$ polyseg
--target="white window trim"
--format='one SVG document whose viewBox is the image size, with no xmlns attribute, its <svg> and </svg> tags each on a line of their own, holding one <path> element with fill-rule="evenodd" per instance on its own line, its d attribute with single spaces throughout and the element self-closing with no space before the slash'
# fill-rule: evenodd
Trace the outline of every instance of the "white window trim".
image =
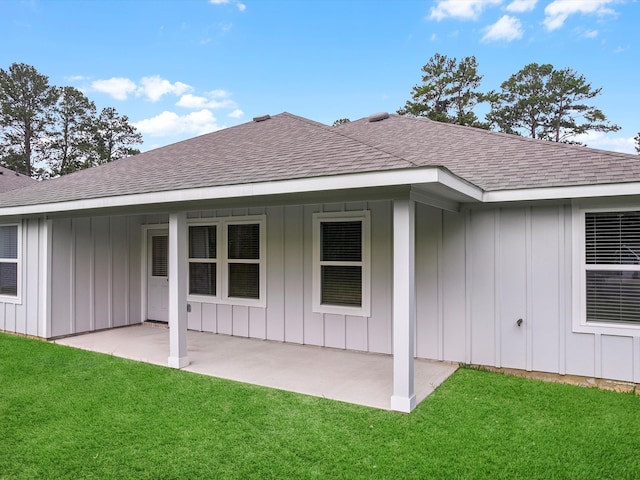
<svg viewBox="0 0 640 480">
<path fill-rule="evenodd" d="M 219 217 L 203 219 L 187 219 L 187 228 L 191 226 L 216 226 L 217 239 L 216 252 L 216 296 L 187 294 L 187 301 L 205 303 L 260 307 L 266 307 L 267 284 L 266 263 L 266 215 Z M 260 258 L 258 262 L 253 261 L 247 262 L 240 260 L 230 261 L 227 257 L 227 226 L 235 224 L 255 224 L 259 224 L 260 238 L 259 254 Z M 228 296 L 228 279 L 229 263 L 258 263 L 260 272 L 259 280 L 260 284 L 259 299 L 247 299 Z M 186 251 L 187 263 L 191 262 Z M 188 286 L 189 278 L 187 277 L 186 281 Z"/>
<path fill-rule="evenodd" d="M 345 211 L 343 212 L 322 212 L 313 214 L 312 271 L 312 311 L 316 313 L 322 313 L 355 316 L 370 317 L 371 291 L 371 262 L 370 227 L 370 211 Z M 326 305 L 321 303 L 321 273 L 320 250 L 320 226 L 321 222 L 355 221 L 362 221 L 362 273 L 362 307 L 353 307 L 333 305 Z"/>
<path fill-rule="evenodd" d="M 17 226 L 17 259 L 8 259 L 0 258 L 0 262 L 5 263 L 17 263 L 17 292 L 15 296 L 12 295 L 0 294 L 0 303 L 22 304 L 21 296 L 22 292 L 22 269 L 23 265 L 22 258 L 22 254 L 24 246 L 22 243 L 23 236 L 22 235 L 22 223 L 6 223 L 0 224 L 0 226 Z"/>
<path fill-rule="evenodd" d="M 631 204 L 612 201 L 606 206 L 602 206 L 603 202 L 601 199 L 597 204 L 593 202 L 586 202 L 574 203 L 572 211 L 572 258 L 573 262 L 572 269 L 572 309 L 573 313 L 572 326 L 573 332 L 640 337 L 640 324 L 636 325 L 630 324 L 602 322 L 586 322 L 586 273 L 587 269 L 595 270 L 599 268 L 587 265 L 585 259 L 586 252 L 585 221 L 586 213 L 599 212 L 626 211 L 640 211 L 640 204 Z M 640 270 L 640 266 L 632 269 Z"/>
</svg>

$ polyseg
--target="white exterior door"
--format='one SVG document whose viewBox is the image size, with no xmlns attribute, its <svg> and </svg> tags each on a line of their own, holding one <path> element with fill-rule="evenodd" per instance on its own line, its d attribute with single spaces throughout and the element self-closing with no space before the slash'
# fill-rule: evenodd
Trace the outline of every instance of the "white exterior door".
<svg viewBox="0 0 640 480">
<path fill-rule="evenodd" d="M 168 274 L 168 230 L 148 230 L 147 238 L 147 319 L 157 321 L 168 322 L 169 281 Z"/>
</svg>

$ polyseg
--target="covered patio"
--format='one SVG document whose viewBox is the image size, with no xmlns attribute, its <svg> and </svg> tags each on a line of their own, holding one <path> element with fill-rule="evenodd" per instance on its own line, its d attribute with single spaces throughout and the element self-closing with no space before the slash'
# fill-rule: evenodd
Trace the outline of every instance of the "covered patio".
<svg viewBox="0 0 640 480">
<path fill-rule="evenodd" d="M 182 370 L 248 383 L 382 409 L 391 409 L 390 400 L 393 389 L 393 356 L 367 353 L 236 337 L 188 330 L 187 341 L 190 364 Z M 169 351 L 169 329 L 165 327 L 143 324 L 57 339 L 55 343 L 163 366 L 167 366 Z M 420 403 L 457 369 L 457 365 L 452 363 L 415 359 L 414 364 L 416 403 Z"/>
</svg>

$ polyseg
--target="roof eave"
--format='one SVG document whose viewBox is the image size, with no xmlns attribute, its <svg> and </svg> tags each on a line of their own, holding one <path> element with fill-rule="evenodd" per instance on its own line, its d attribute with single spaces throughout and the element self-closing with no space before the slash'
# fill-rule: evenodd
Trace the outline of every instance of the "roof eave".
<svg viewBox="0 0 640 480">
<path fill-rule="evenodd" d="M 483 193 L 481 202 L 488 203 L 531 201 L 565 199 L 574 199 L 594 197 L 608 197 L 634 195 L 640 195 L 640 182 L 628 182 L 620 183 L 549 187 L 530 188 L 520 189 L 489 191 Z"/>
<path fill-rule="evenodd" d="M 103 210 L 126 207 L 171 204 L 217 199 L 259 197 L 277 195 L 383 187 L 410 185 L 428 186 L 437 185 L 445 188 L 461 201 L 468 202 L 481 201 L 483 190 L 440 167 L 418 167 L 414 168 L 336 175 L 276 181 L 186 189 L 105 197 L 59 202 L 8 207 L 0 208 L 0 216 L 32 215 Z"/>
</svg>

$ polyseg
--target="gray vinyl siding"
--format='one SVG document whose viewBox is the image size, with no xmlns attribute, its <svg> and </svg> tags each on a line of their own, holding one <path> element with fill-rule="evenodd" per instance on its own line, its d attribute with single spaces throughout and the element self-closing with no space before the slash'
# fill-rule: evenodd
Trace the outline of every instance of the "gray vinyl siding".
<svg viewBox="0 0 640 480">
<path fill-rule="evenodd" d="M 629 336 L 572 332 L 572 212 L 570 204 L 528 206 L 464 207 L 459 213 L 416 204 L 416 357 L 640 382 L 640 338 Z M 267 277 L 266 308 L 189 301 L 188 329 L 269 340 L 380 353 L 392 353 L 393 202 L 382 200 L 377 201 L 189 211 L 188 218 L 206 218 L 265 214 L 266 218 Z M 45 220 L 34 218 L 22 220 L 21 302 L 0 304 L 0 330 L 44 337 L 53 337 L 140 323 L 146 294 L 142 289 L 144 225 L 165 228 L 169 218 L 166 214 L 140 216 L 110 216 Z M 371 213 L 371 317 L 362 317 L 312 312 L 312 213 L 364 210 Z"/>
<path fill-rule="evenodd" d="M 463 209 L 460 213 L 445 212 L 431 207 L 417 205 L 416 271 L 417 299 L 416 353 L 420 357 L 510 368 L 597 377 L 636 382 L 640 382 L 640 339 L 628 336 L 576 333 L 572 332 L 571 206 L 562 205 Z M 520 317 L 524 321 L 520 327 L 516 324 Z"/>
<path fill-rule="evenodd" d="M 141 246 L 140 221 L 136 216 L 122 217 L 103 217 L 59 219 L 52 220 L 51 249 L 51 337 L 73 334 L 132 324 L 141 322 L 141 269 L 140 256 Z"/>
<path fill-rule="evenodd" d="M 9 332 L 35 336 L 45 336 L 45 329 L 44 324 L 40 322 L 39 299 L 41 292 L 40 286 L 42 271 L 40 261 L 40 250 L 42 223 L 37 218 L 18 220 L 21 230 L 21 262 L 18 266 L 20 273 L 20 301 L 16 303 L 12 302 L 0 302 L 0 330 Z"/>
<path fill-rule="evenodd" d="M 188 218 L 209 218 L 258 214 L 266 214 L 267 268 L 267 307 L 236 306 L 188 301 L 192 308 L 188 315 L 189 328 L 216 333 L 310 345 L 384 353 L 391 353 L 391 314 L 392 240 L 391 233 L 392 207 L 389 201 L 278 206 L 263 208 L 189 212 Z M 320 212 L 361 211 L 371 211 L 371 227 L 372 317 L 367 317 L 317 313 L 312 311 L 312 213 Z"/>
</svg>

